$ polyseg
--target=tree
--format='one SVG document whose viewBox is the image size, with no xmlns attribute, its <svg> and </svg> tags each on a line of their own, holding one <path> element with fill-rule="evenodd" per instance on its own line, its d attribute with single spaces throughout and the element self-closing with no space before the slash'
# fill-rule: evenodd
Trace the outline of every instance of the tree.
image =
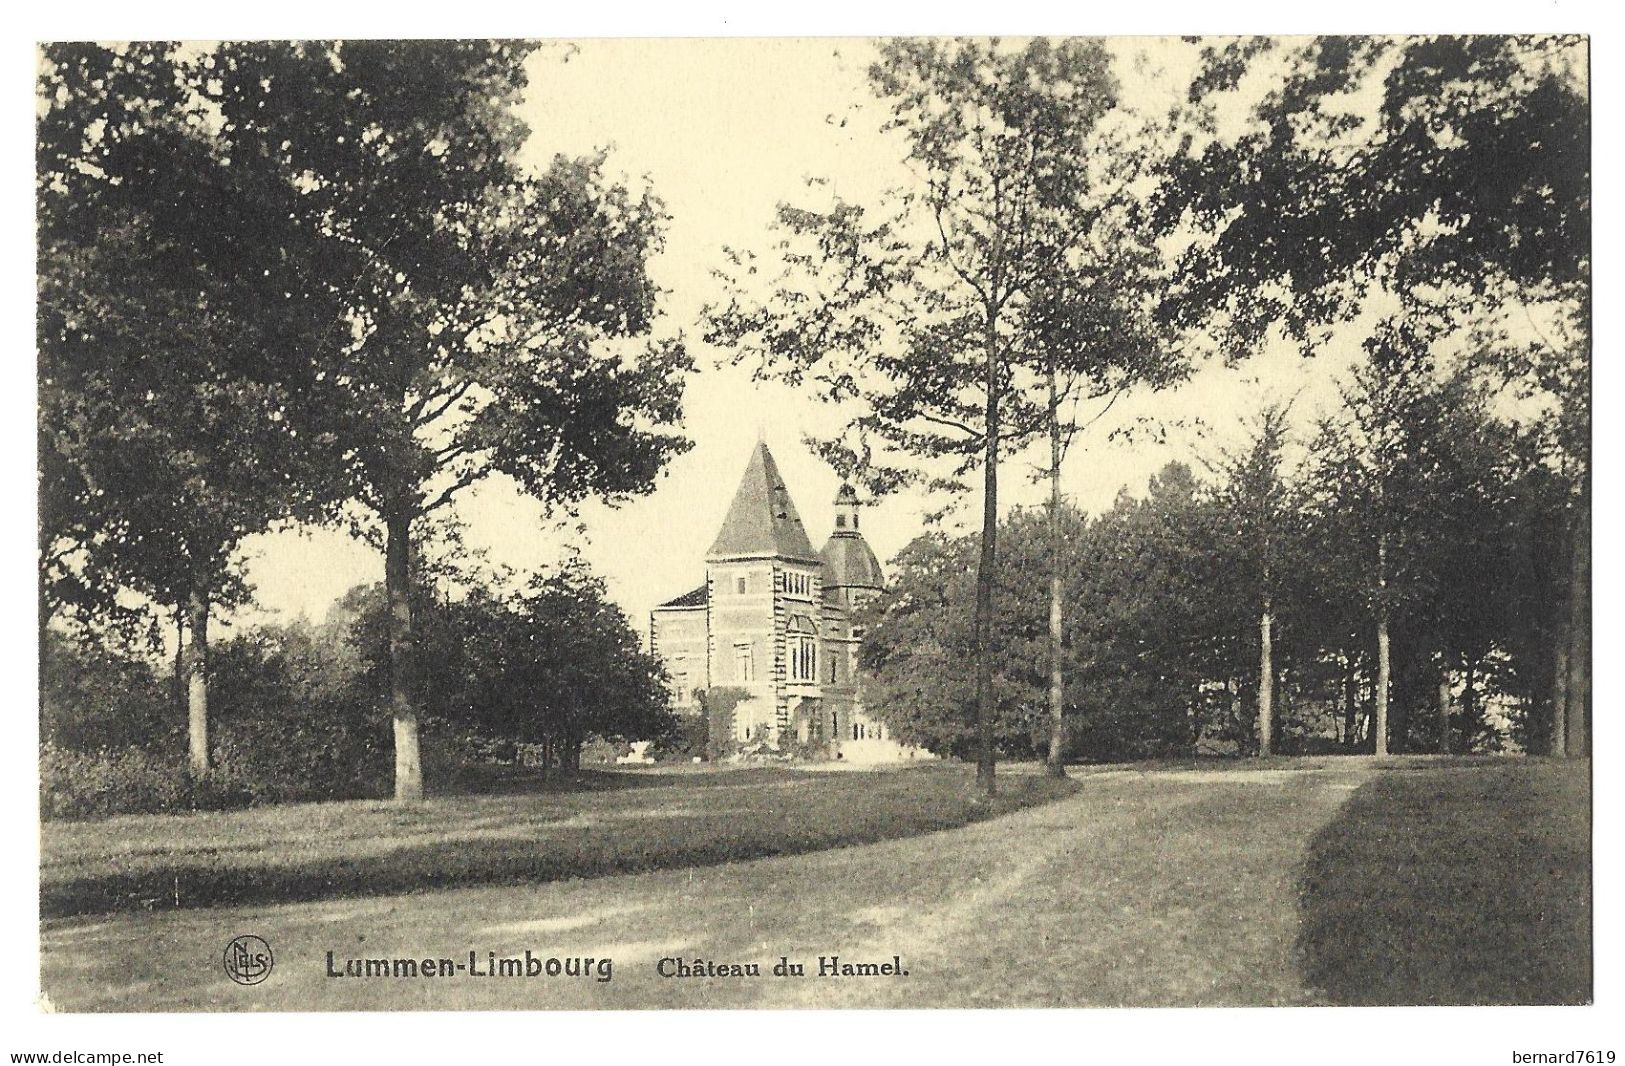
<svg viewBox="0 0 1625 1066">
<path fill-rule="evenodd" d="M 1564 668 L 1553 671 L 1553 721 L 1583 725 L 1589 712 L 1589 602 L 1590 130 L 1585 41 L 1575 37 L 1517 35 L 1454 37 L 1322 37 L 1299 43 L 1251 37 L 1205 46 L 1201 71 L 1192 86 L 1184 149 L 1172 159 L 1158 215 L 1164 230 L 1195 229 L 1181 260 L 1180 283 L 1165 307 L 1176 318 L 1224 327 L 1239 348 L 1254 344 L 1276 324 L 1311 350 L 1333 324 L 1351 319 L 1368 297 L 1387 289 L 1448 318 L 1453 327 L 1522 337 L 1479 352 L 1501 381 L 1519 380 L 1558 408 L 1555 463 L 1570 475 L 1571 492 L 1561 542 L 1571 561 L 1561 579 L 1570 614 L 1552 648 Z M 1253 120 L 1236 135 L 1220 135 L 1215 106 L 1240 100 Z"/>
<path fill-rule="evenodd" d="M 1491 583 L 1504 508 L 1494 487 L 1502 478 L 1505 437 L 1488 416 L 1484 399 L 1464 373 L 1441 374 L 1433 350 L 1442 328 L 1414 316 L 1381 323 L 1366 345 L 1367 360 L 1353 370 L 1340 417 L 1322 424 L 1313 476 L 1324 499 L 1343 516 L 1336 524 L 1354 537 L 1369 584 L 1365 590 L 1376 637 L 1375 752 L 1385 754 L 1392 739 L 1409 746 L 1410 713 L 1392 733 L 1388 728 L 1393 664 L 1392 638 L 1397 620 L 1414 639 L 1432 644 L 1423 657 L 1434 661 L 1434 693 L 1465 646 L 1484 647 L 1483 625 L 1493 624 Z"/>
<path fill-rule="evenodd" d="M 1237 598 L 1251 605 L 1258 635 L 1256 729 L 1259 756 L 1271 755 L 1275 713 L 1277 623 L 1289 583 L 1286 573 L 1300 558 L 1296 543 L 1298 508 L 1287 482 L 1284 453 L 1288 443 L 1290 403 L 1270 403 L 1262 409 L 1244 446 L 1222 455 L 1218 464 L 1219 482 L 1215 499 L 1226 536 L 1221 547 Z"/>
<path fill-rule="evenodd" d="M 195 775 L 209 770 L 207 657 L 210 608 L 240 600 L 247 593 L 231 563 L 241 539 L 287 517 L 317 518 L 331 501 L 329 469 L 339 463 L 320 427 L 321 405 L 311 403 L 312 365 L 306 354 L 333 336 L 334 304 L 322 291 L 293 301 L 294 266 L 314 253 L 306 234 L 283 224 L 293 192 L 277 193 L 261 173 L 221 151 L 200 92 L 207 61 L 186 59 L 167 45 L 100 46 L 73 44 L 48 46 L 39 89 L 42 105 L 38 158 L 43 617 L 69 606 L 80 616 L 118 614 L 117 591 L 131 589 L 176 612 L 178 637 L 191 636 L 177 674 L 187 673 L 190 761 Z"/>
<path fill-rule="evenodd" d="M 1063 576 L 1068 588 L 1064 671 L 1067 756 L 1103 760 L 1189 754 L 1213 722 L 1215 680 L 1230 669 L 1220 646 L 1230 592 L 1220 584 L 1224 566 L 1215 550 L 1216 512 L 1188 468 L 1172 463 L 1151 480 L 1143 500 L 1125 492 L 1107 512 L 1093 521 L 1065 508 Z M 964 713 L 975 701 L 972 616 L 975 537 L 949 538 L 939 533 L 922 536 L 898 554 L 889 588 L 870 605 L 863 656 L 873 705 L 894 735 L 945 752 L 973 751 L 977 738 Z M 1050 523 L 1047 509 L 1018 511 L 1006 517 L 1000 533 L 1005 552 L 995 596 L 997 742 L 1001 754 L 1048 754 L 1051 738 L 1046 604 L 1030 594 L 1052 571 Z"/>
<path fill-rule="evenodd" d="M 449 620 L 467 633 L 472 688 L 450 705 L 458 709 L 455 721 L 488 735 L 543 745 L 567 772 L 579 770 L 581 747 L 590 735 L 631 739 L 660 739 L 674 731 L 666 675 L 658 659 L 645 651 L 624 613 L 610 602 L 604 582 L 576 563 L 533 580 L 522 593 L 503 603 L 480 594 L 444 609 Z"/>
<path fill-rule="evenodd" d="M 1090 137 L 1117 97 L 1107 53 L 1097 40 L 1033 41 L 1017 48 L 984 41 L 886 41 L 869 72 L 871 86 L 890 113 L 885 127 L 901 135 L 916 187 L 893 190 L 874 211 L 836 201 L 826 212 L 780 205 L 781 267 L 765 299 L 757 299 L 750 276 L 757 270 L 753 258 L 734 254 L 728 300 L 708 310 L 709 340 L 734 349 L 736 360 L 756 357 L 758 370 L 798 384 L 811 378 L 826 398 L 856 407 L 851 422 L 858 445 L 826 447 L 825 455 L 857 457 L 864 469 L 841 471 L 883 490 L 934 464 L 950 468 L 938 485 L 958 488 L 958 478 L 980 468 L 982 515 L 973 621 L 979 782 L 990 795 L 995 791 L 996 707 L 992 621 L 997 562 L 999 461 L 1042 424 L 1029 403 L 1025 413 L 1009 411 L 1024 361 L 1036 351 L 1035 320 L 1026 313 L 1044 282 L 1076 263 L 1101 209 L 1087 200 Z"/>
<path fill-rule="evenodd" d="M 508 42 L 377 42 L 230 45 L 217 54 L 210 94 L 234 157 L 251 159 L 298 195 L 297 218 L 324 240 L 324 275 L 341 274 L 348 342 L 322 351 L 321 377 L 350 472 L 352 498 L 381 525 L 386 563 L 396 798 L 414 800 L 422 792 L 411 581 L 413 524 L 449 505 L 462 490 L 498 475 L 551 507 L 570 507 L 590 496 L 617 501 L 648 490 L 665 462 L 688 445 L 671 427 L 680 418 L 680 376 L 690 362 L 677 342 L 635 343 L 651 332 L 658 293 L 644 268 L 660 241 L 661 205 L 604 179 L 601 158 L 554 159 L 540 174 L 523 170 L 517 159 L 528 132 L 510 110 L 525 87 L 523 62 L 535 46 Z"/>
<path fill-rule="evenodd" d="M 976 697 L 974 610 L 977 537 L 926 533 L 904 547 L 893 562 L 888 588 L 865 607 L 861 666 L 865 673 L 866 702 L 885 723 L 889 735 L 943 754 L 974 758 L 981 741 L 974 713 Z M 1048 517 L 1030 511 L 1007 516 L 1002 532 L 1007 556 L 995 594 L 995 744 L 1000 754 L 1029 756 L 1049 729 L 1043 711 L 1046 670 L 1043 606 L 1021 591 L 1047 573 Z"/>
<path fill-rule="evenodd" d="M 1084 225 L 1062 263 L 1033 283 L 1031 297 L 1020 312 L 1026 319 L 1017 334 L 1028 338 L 1029 349 L 1017 356 L 1037 373 L 1041 397 L 1018 404 L 1014 423 L 1020 427 L 1020 414 L 1037 415 L 1039 422 L 1026 428 L 1047 439 L 1050 498 L 1049 630 L 1048 634 L 1050 741 L 1045 767 L 1052 776 L 1064 776 L 1064 581 L 1065 525 L 1062 512 L 1061 467 L 1078 433 L 1102 419 L 1123 394 L 1137 387 L 1161 389 L 1186 378 L 1190 362 L 1152 317 L 1164 285 L 1160 255 L 1148 242 L 1137 186 L 1149 172 L 1149 129 L 1137 129 L 1126 135 L 1121 131 L 1097 144 L 1078 193 Z"/>
</svg>

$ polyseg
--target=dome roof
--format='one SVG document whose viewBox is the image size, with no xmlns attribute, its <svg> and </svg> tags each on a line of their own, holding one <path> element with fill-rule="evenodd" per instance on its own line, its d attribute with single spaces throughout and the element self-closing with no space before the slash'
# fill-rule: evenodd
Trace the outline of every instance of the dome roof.
<svg viewBox="0 0 1625 1066">
<path fill-rule="evenodd" d="M 883 588 L 884 580 L 879 562 L 865 540 L 855 533 L 847 532 L 833 535 L 823 548 L 821 555 L 826 570 L 824 583 L 827 588 L 860 587 L 878 590 Z"/>
</svg>

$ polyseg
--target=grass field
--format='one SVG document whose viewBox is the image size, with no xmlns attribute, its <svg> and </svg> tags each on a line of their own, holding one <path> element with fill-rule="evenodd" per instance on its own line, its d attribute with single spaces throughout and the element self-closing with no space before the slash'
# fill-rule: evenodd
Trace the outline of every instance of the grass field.
<svg viewBox="0 0 1625 1066">
<path fill-rule="evenodd" d="M 1587 1002 L 1592 995 L 1589 764 L 1543 760 L 1503 760 L 1472 765 L 1403 764 L 1366 783 L 1311 844 L 1301 886 L 1302 929 L 1299 942 L 1307 981 L 1333 1004 L 1538 1004 Z"/>
<path fill-rule="evenodd" d="M 76 825 L 52 846 L 58 887 L 66 870 L 105 886 L 112 870 L 149 879 L 212 855 L 218 869 L 252 877 L 260 894 L 305 854 L 325 855 L 311 869 L 378 872 L 379 881 L 338 899 L 330 883 L 291 882 L 320 897 L 308 902 L 173 907 L 47 919 L 41 928 L 42 984 L 52 1006 L 70 1010 L 295 1010 L 788 1007 L 1169 1006 L 1583 1002 L 1590 994 L 1589 766 L 1542 759 L 1347 758 L 1166 762 L 1076 769 L 1070 795 L 1032 804 L 1051 787 L 1034 774 L 1004 777 L 1010 813 L 978 820 L 967 767 L 819 776 L 773 771 L 594 779 L 588 792 L 435 801 L 408 818 L 385 805 L 353 804 L 163 820 L 120 820 L 146 829 L 144 844 L 111 822 Z M 326 957 L 465 957 L 471 951 L 614 958 L 613 981 L 396 981 L 331 979 Z M 909 976 L 882 981 L 667 979 L 658 970 L 664 957 L 773 965 L 781 956 L 811 964 L 827 953 L 858 960 L 902 959 Z M 508 880 L 385 896 L 375 890 L 398 876 L 390 856 L 451 864 L 431 880 L 463 876 L 474 859 Z M 276 971 L 263 985 L 235 986 L 221 969 L 222 944 L 248 931 L 275 945 Z M 545 880 L 555 854 L 580 856 L 588 825 L 603 862 L 629 862 L 643 871 Z M 807 850 L 863 826 L 890 838 L 860 846 Z M 717 864 L 724 842 L 766 857 Z M 490 864 L 506 848 L 531 865 Z M 122 857 L 107 862 L 93 852 L 113 845 Z M 161 834 L 171 858 L 151 856 Z M 922 833 L 958 817 L 970 824 Z"/>
<path fill-rule="evenodd" d="M 588 772 L 569 782 L 544 782 L 525 774 L 487 783 L 485 794 L 435 798 L 410 807 L 369 800 L 182 815 L 123 816 L 93 821 L 44 823 L 42 833 L 41 906 L 44 918 L 124 910 L 303 901 L 420 891 L 473 885 L 542 882 L 797 853 L 901 837 L 957 826 L 1064 795 L 1075 786 L 1031 774 L 1009 776 L 995 802 L 979 798 L 965 767 L 934 765 L 880 773 L 809 773 L 778 769 Z"/>
</svg>

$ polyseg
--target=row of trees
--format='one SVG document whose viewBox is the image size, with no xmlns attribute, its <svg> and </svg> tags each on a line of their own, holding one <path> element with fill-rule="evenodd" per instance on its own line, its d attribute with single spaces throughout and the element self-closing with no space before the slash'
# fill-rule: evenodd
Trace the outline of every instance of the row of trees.
<svg viewBox="0 0 1625 1066">
<path fill-rule="evenodd" d="M 1068 756 L 1104 760 L 1191 753 L 1205 747 L 1269 753 L 1284 739 L 1297 751 L 1331 744 L 1364 751 L 1562 750 L 1577 703 L 1565 700 L 1559 663 L 1571 653 L 1567 563 L 1548 549 L 1566 520 L 1570 491 L 1540 457 L 1535 433 L 1494 416 L 1491 394 L 1464 371 L 1442 375 L 1418 334 L 1385 328 L 1350 375 L 1336 410 L 1296 431 L 1286 405 L 1264 407 L 1237 448 L 1216 454 L 1201 476 L 1177 462 L 1160 471 L 1141 497 L 1126 491 L 1098 518 L 1061 507 L 1066 640 L 1062 646 Z M 973 654 L 971 567 L 975 539 L 931 535 L 910 544 L 894 563 L 894 583 L 870 608 L 865 655 L 873 705 L 899 737 L 947 751 L 972 750 Z M 1008 753 L 1048 752 L 1050 723 L 1046 694 L 1055 670 L 1045 609 L 1031 594 L 1051 574 L 1053 509 L 1015 513 L 1000 529 L 1007 548 L 995 593 L 997 744 Z"/>
<path fill-rule="evenodd" d="M 1529 503 L 1524 528 L 1566 565 L 1549 574 L 1548 697 L 1561 750 L 1584 752 L 1589 701 L 1589 117 L 1582 42 L 1557 37 L 1242 39 L 1195 44 L 1198 73 L 1171 112 L 1140 116 L 1124 108 L 1113 51 L 1100 41 L 889 41 L 880 46 L 869 80 L 912 180 L 871 204 L 783 205 L 771 253 L 732 253 L 705 335 L 763 373 L 808 386 L 851 412 L 847 434 L 817 444 L 843 474 L 879 492 L 923 484 L 981 508 L 970 631 L 979 780 L 993 791 L 999 699 L 1000 472 L 1014 454 L 1040 447 L 1048 477 L 1046 650 L 1050 768 L 1060 773 L 1065 737 L 1069 525 L 1059 475 L 1071 442 L 1123 394 L 1177 384 L 1201 356 L 1241 359 L 1274 337 L 1314 352 L 1395 298 L 1405 310 L 1369 332 L 1367 408 L 1350 403 L 1343 474 L 1363 503 L 1336 535 L 1373 548 L 1374 717 L 1384 724 L 1400 673 L 1391 654 L 1423 588 L 1406 569 L 1437 533 L 1421 500 L 1451 475 L 1424 455 L 1418 420 L 1458 402 L 1418 383 L 1499 389 L 1522 405 L 1510 435 L 1484 437 L 1489 452 L 1515 447 L 1563 503 L 1555 513 Z M 516 163 L 527 132 L 514 116 L 532 46 L 507 41 L 50 46 L 39 91 L 42 628 L 64 618 L 132 630 L 171 610 L 188 653 L 193 765 L 206 771 L 210 613 L 246 595 L 235 560 L 244 537 L 289 521 L 344 521 L 383 549 L 395 795 L 421 794 L 413 538 L 465 489 L 498 476 L 554 507 L 648 491 L 664 462 L 688 445 L 675 430 L 687 354 L 655 338 L 656 291 L 645 270 L 664 229 L 662 206 L 604 178 L 600 158 L 556 159 L 537 172 Z M 1289 640 L 1279 498 L 1250 495 L 1262 547 L 1247 607 L 1257 629 L 1260 713 L 1273 722 L 1277 640 Z M 1439 627 L 1423 642 L 1446 659 L 1476 650 Z"/>
<path fill-rule="evenodd" d="M 245 598 L 237 551 L 245 537 L 293 521 L 343 521 L 384 551 L 395 796 L 421 795 L 419 639 L 410 591 L 415 534 L 465 489 L 498 475 L 553 508 L 647 492 L 665 461 L 688 445 L 675 430 L 687 357 L 680 345 L 653 339 L 657 292 L 644 267 L 661 242 L 662 206 L 604 178 L 600 158 L 556 158 L 536 173 L 516 161 L 529 132 L 514 116 L 533 45 L 504 42 L 277 42 L 188 47 L 165 44 L 47 46 L 39 89 L 38 158 L 42 637 L 53 622 L 151 635 L 154 610 L 172 611 L 189 683 L 191 765 L 208 771 L 210 614 Z"/>
<path fill-rule="evenodd" d="M 391 790 L 389 606 L 385 588 L 359 585 L 335 603 L 321 623 L 306 620 L 242 629 L 216 645 L 209 668 L 214 712 L 207 792 L 177 790 L 173 758 L 186 742 L 165 673 L 147 655 L 118 653 L 49 633 L 43 679 L 42 737 L 48 752 L 44 792 L 47 814 L 72 815 L 219 803 L 375 797 Z M 674 731 L 661 664 L 642 649 L 628 620 L 608 599 L 603 583 L 579 563 L 569 563 L 502 597 L 478 587 L 457 598 L 431 594 L 438 582 L 418 574 L 413 614 L 423 644 L 436 650 L 419 665 L 418 688 L 428 708 L 429 769 L 445 780 L 460 772 L 465 761 L 533 744 L 547 763 L 576 770 L 588 737 L 668 738 Z"/>
<path fill-rule="evenodd" d="M 922 482 L 968 501 L 967 474 L 982 474 L 971 646 L 979 780 L 993 792 L 1000 647 L 994 637 L 1001 463 L 1045 439 L 1052 487 L 1049 528 L 1050 770 L 1061 773 L 1066 526 L 1058 478 L 1067 443 L 1120 394 L 1177 383 L 1203 353 L 1239 359 L 1279 336 L 1312 353 L 1382 300 L 1402 299 L 1406 310 L 1371 337 L 1372 374 L 1380 377 L 1432 359 L 1438 336 L 1471 337 L 1478 370 L 1541 410 L 1542 428 L 1527 440 L 1567 489 L 1561 543 L 1573 561 L 1561 595 L 1569 607 L 1561 699 L 1571 735 L 1588 707 L 1589 293 L 1589 117 L 1582 41 L 1552 37 L 1228 39 L 1202 45 L 1187 97 L 1165 117 L 1125 112 L 1109 51 L 1101 42 L 900 41 L 883 44 L 869 80 L 915 180 L 871 204 L 781 205 L 772 251 L 731 253 L 727 295 L 709 308 L 707 336 L 763 375 L 809 385 L 850 412 L 847 435 L 817 444 L 829 459 L 878 493 Z M 1425 535 L 1386 496 L 1406 413 L 1378 414 L 1349 468 L 1375 504 L 1377 645 L 1389 644 L 1399 539 Z M 1272 642 L 1274 567 L 1266 550 L 1256 606 L 1261 641 Z M 1390 676 L 1378 678 L 1377 715 L 1386 719 Z M 1563 749 L 1584 750 L 1583 736 L 1568 735 Z"/>
</svg>

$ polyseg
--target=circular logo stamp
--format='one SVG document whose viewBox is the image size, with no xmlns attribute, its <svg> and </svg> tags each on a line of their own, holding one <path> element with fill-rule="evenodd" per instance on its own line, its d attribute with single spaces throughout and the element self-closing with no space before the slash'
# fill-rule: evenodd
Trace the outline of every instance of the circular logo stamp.
<svg viewBox="0 0 1625 1066">
<path fill-rule="evenodd" d="M 228 942 L 222 959 L 226 973 L 234 982 L 244 985 L 252 985 L 260 983 L 267 979 L 271 972 L 274 960 L 270 946 L 263 938 L 253 935 L 239 935 Z"/>
</svg>

